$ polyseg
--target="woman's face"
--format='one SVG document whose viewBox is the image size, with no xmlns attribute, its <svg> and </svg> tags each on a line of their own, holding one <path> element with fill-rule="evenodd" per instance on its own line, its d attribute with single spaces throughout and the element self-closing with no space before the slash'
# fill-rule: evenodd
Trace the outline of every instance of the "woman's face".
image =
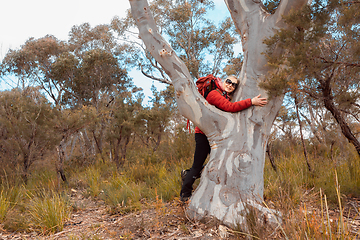
<svg viewBox="0 0 360 240">
<path fill-rule="evenodd" d="M 223 83 L 223 89 L 228 93 L 232 93 L 236 88 L 238 84 L 238 82 L 236 78 L 232 77 L 229 77 L 225 79 Z"/>
</svg>

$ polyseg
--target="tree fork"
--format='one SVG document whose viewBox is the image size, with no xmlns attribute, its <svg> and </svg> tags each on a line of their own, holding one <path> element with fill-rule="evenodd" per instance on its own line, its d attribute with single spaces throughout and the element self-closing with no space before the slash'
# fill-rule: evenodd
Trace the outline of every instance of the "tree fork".
<svg viewBox="0 0 360 240">
<path fill-rule="evenodd" d="M 241 225 L 246 227 L 246 217 L 249 209 L 257 209 L 261 216 L 274 223 L 274 212 L 262 206 L 264 182 L 263 178 L 266 148 L 271 126 L 281 106 L 283 96 L 273 98 L 264 108 L 252 107 L 237 113 L 229 113 L 221 111 L 208 103 L 198 92 L 188 70 L 185 65 L 158 32 L 153 18 L 146 0 L 129 0 L 131 7 L 131 11 L 139 30 L 139 34 L 149 52 L 162 67 L 173 82 L 177 102 L 180 113 L 200 128 L 207 135 L 211 148 L 210 159 L 203 172 L 200 182 L 191 199 L 187 212 L 192 219 L 200 219 L 214 217 L 230 227 Z M 266 65 L 267 61 L 262 53 L 266 51 L 267 46 L 263 43 L 264 39 L 273 35 L 277 29 L 288 26 L 283 21 L 282 16 L 288 14 L 292 8 L 298 9 L 308 2 L 307 0 L 289 0 L 281 2 L 275 14 L 271 15 L 263 10 L 261 2 L 250 0 L 225 0 L 237 29 L 241 35 L 244 54 L 244 60 L 239 78 L 240 84 L 234 95 L 235 101 L 256 96 L 260 93 L 266 97 L 266 92 L 258 87 L 258 83 L 263 80 L 270 70 Z"/>
</svg>

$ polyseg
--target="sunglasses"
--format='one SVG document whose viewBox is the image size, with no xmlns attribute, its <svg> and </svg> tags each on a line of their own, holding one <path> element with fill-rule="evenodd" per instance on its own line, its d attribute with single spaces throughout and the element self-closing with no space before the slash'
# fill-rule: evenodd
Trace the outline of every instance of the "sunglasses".
<svg viewBox="0 0 360 240">
<path fill-rule="evenodd" d="M 235 88 L 239 85 L 237 83 L 233 82 L 229 79 L 225 79 L 227 80 L 225 82 L 230 85 L 234 88 Z"/>
</svg>

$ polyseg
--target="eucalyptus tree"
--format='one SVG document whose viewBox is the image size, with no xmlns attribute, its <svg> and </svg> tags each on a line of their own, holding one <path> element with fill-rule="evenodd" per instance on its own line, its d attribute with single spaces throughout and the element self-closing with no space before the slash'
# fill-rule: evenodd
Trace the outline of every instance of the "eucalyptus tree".
<svg viewBox="0 0 360 240">
<path fill-rule="evenodd" d="M 27 181 L 30 169 L 34 162 L 39 159 L 58 143 L 61 138 L 61 134 L 59 134 L 53 126 L 55 122 L 57 113 L 53 108 L 50 103 L 40 92 L 38 88 L 29 87 L 22 90 L 16 88 L 9 91 L 4 91 L 0 93 L 0 129 L 1 133 L 0 140 L 0 157 L 1 163 L 4 168 L 9 167 L 13 170 L 19 166 L 22 171 L 22 177 L 25 182 Z"/>
<path fill-rule="evenodd" d="M 137 127 L 137 135 L 145 146 L 151 147 L 153 151 L 157 150 L 165 134 L 170 132 L 174 128 L 172 124 L 174 124 L 176 116 L 176 103 L 174 99 L 174 90 L 172 86 L 168 85 L 166 89 L 157 92 L 156 86 L 152 85 L 152 94 L 153 96 L 150 101 L 151 106 L 145 107 L 142 110 L 139 114 L 138 119 L 143 123 Z"/>
<path fill-rule="evenodd" d="M 22 81 L 24 87 L 31 85 L 41 87 L 58 107 L 75 107 L 85 105 L 91 105 L 97 108 L 98 100 L 104 95 L 110 95 L 114 92 L 119 91 L 128 91 L 132 84 L 122 63 L 119 59 L 115 38 L 107 25 L 100 25 L 93 28 L 87 23 L 73 27 L 70 32 L 68 41 L 62 41 L 53 36 L 48 35 L 38 39 L 29 38 L 18 50 L 9 50 L 2 62 L 1 67 L 1 75 L 11 74 Z"/>
<path fill-rule="evenodd" d="M 126 156 L 127 148 L 131 138 L 137 131 L 138 128 L 141 128 L 142 123 L 139 119 L 140 113 L 143 109 L 142 102 L 143 98 L 139 96 L 134 98 L 130 92 L 124 96 L 124 94 L 116 96 L 112 102 L 108 106 L 109 113 L 109 117 L 107 126 L 105 134 L 107 140 L 109 144 L 109 150 L 110 150 L 112 159 L 115 163 L 118 169 L 124 165 Z"/>
<path fill-rule="evenodd" d="M 292 96 L 298 96 L 309 101 L 313 101 L 328 111 L 340 128 L 342 133 L 355 148 L 360 156 L 360 143 L 355 134 L 355 127 L 360 121 L 359 115 L 360 111 L 360 89 L 360 49 L 359 45 L 360 3 L 356 1 L 331 0 L 327 1 L 318 0 L 302 11 L 294 13 L 286 17 L 286 23 L 298 30 L 282 29 L 266 41 L 269 46 L 269 65 L 277 69 L 283 65 L 280 71 L 274 72 L 262 86 L 272 95 L 279 95 L 290 91 Z M 280 47 L 286 50 L 274 57 L 274 51 Z"/>
<path fill-rule="evenodd" d="M 187 66 L 161 34 L 160 29 L 156 25 L 151 9 L 146 0 L 130 0 L 132 15 L 140 33 L 140 37 L 153 57 L 162 67 L 171 80 L 174 86 L 177 103 L 180 113 L 195 123 L 208 137 L 211 148 L 210 159 L 203 172 L 200 183 L 192 196 L 187 212 L 191 218 L 199 219 L 213 216 L 229 226 L 246 225 L 246 212 L 250 209 L 257 209 L 271 221 L 275 220 L 267 209 L 261 206 L 263 198 L 263 178 L 266 146 L 272 124 L 282 104 L 283 95 L 274 98 L 263 108 L 253 107 L 235 114 L 224 112 L 210 105 L 206 101 L 198 92 L 193 82 L 193 76 Z M 268 47 L 262 41 L 272 36 L 281 28 L 291 28 L 293 32 L 298 30 L 284 21 L 284 16 L 288 16 L 292 9 L 297 10 L 306 4 L 308 0 L 295 0 L 281 1 L 273 15 L 267 12 L 260 1 L 244 0 L 225 0 L 241 40 L 244 55 L 244 59 L 239 77 L 240 85 L 234 95 L 234 101 L 255 96 L 259 93 L 266 97 L 266 92 L 259 87 L 259 83 L 264 81 L 270 70 L 264 53 Z M 278 47 L 278 52 L 273 54 L 279 54 L 282 49 Z"/>
<path fill-rule="evenodd" d="M 40 86 L 61 113 L 65 114 L 64 110 L 69 109 L 81 110 L 85 105 L 83 113 L 93 113 L 87 108 L 95 108 L 95 114 L 93 119 L 86 118 L 88 122 L 86 123 L 79 117 L 77 125 L 66 121 L 74 118 L 64 116 L 57 127 L 64 136 L 58 145 L 59 163 L 63 163 L 64 149 L 68 137 L 81 131 L 90 154 L 95 145 L 98 152 L 102 154 L 104 134 L 108 118 L 106 107 L 114 96 L 126 92 L 133 88 L 131 80 L 121 61 L 120 61 L 114 36 L 108 26 L 100 25 L 93 28 L 86 23 L 79 26 L 74 26 L 70 32 L 68 41 L 61 41 L 52 36 L 47 36 L 37 39 L 31 38 L 17 50 L 10 50 L 6 55 L 1 65 L 1 75 L 11 74 L 22 80 L 24 88 L 28 85 Z M 66 114 L 75 113 L 71 111 L 66 111 Z"/>
<path fill-rule="evenodd" d="M 66 91 L 65 87 L 52 76 L 52 65 L 60 56 L 68 51 L 68 47 L 65 41 L 58 40 L 55 36 L 48 35 L 38 39 L 30 38 L 17 50 L 10 49 L 3 59 L 1 66 L 1 75 L 3 76 L 8 74 L 16 77 L 20 81 L 18 85 L 20 88 L 24 89 L 29 86 L 40 86 L 52 100 L 57 107 L 61 102 L 61 96 Z"/>
</svg>

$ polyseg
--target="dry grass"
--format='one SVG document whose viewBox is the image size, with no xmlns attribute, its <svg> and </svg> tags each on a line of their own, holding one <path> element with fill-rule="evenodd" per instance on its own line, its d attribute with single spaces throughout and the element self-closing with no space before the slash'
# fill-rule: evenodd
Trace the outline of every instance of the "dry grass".
<svg viewBox="0 0 360 240">
<path fill-rule="evenodd" d="M 105 212 L 109 218 L 122 218 L 127 215 L 135 221 L 138 213 L 146 211 L 154 211 L 148 224 L 144 225 L 140 221 L 136 228 L 122 229 L 121 236 L 130 239 L 141 232 L 141 227 L 149 228 L 146 236 L 162 236 L 164 229 L 171 227 L 176 235 L 193 236 L 197 227 L 201 226 L 203 236 L 214 231 L 220 236 L 219 225 L 207 229 L 206 225 L 189 221 L 186 216 L 179 213 L 182 208 L 176 204 L 180 188 L 180 170 L 191 164 L 191 156 L 183 161 L 179 161 L 152 153 L 148 156 L 142 152 L 137 155 L 133 153 L 132 157 L 122 169 L 117 170 L 113 163 L 98 161 L 94 164 L 83 167 L 75 167 L 68 171 L 69 186 L 59 183 L 56 175 L 47 172 L 43 172 L 33 176 L 27 185 L 3 188 L 0 195 L 0 213 L 1 227 L 9 231 L 25 231 L 36 230 L 42 233 L 63 232 L 65 224 L 70 214 L 69 210 L 72 204 L 73 213 L 79 214 L 87 209 L 88 205 L 80 205 L 75 201 L 70 205 L 69 197 L 72 193 L 71 188 L 76 192 L 82 192 L 81 197 L 97 202 L 101 201 Z M 249 211 L 248 220 L 252 227 L 246 231 L 226 229 L 229 239 L 242 239 L 246 238 L 259 239 L 356 239 L 359 235 L 356 225 L 359 221 L 359 207 L 358 202 L 351 208 L 348 203 L 350 196 L 357 200 L 360 195 L 360 162 L 359 158 L 336 159 L 336 163 L 327 159 L 310 159 L 314 172 L 309 172 L 301 154 L 295 151 L 291 156 L 277 156 L 276 161 L 278 172 L 273 171 L 268 161 L 265 167 L 265 202 L 271 209 L 275 209 L 281 212 L 283 221 L 274 228 L 269 226 L 258 220 L 257 213 Z M 170 226 L 168 222 L 176 222 L 174 226 Z M 168 217 L 175 212 L 176 218 Z M 96 226 L 92 226 L 98 229 L 103 226 Z"/>
</svg>

